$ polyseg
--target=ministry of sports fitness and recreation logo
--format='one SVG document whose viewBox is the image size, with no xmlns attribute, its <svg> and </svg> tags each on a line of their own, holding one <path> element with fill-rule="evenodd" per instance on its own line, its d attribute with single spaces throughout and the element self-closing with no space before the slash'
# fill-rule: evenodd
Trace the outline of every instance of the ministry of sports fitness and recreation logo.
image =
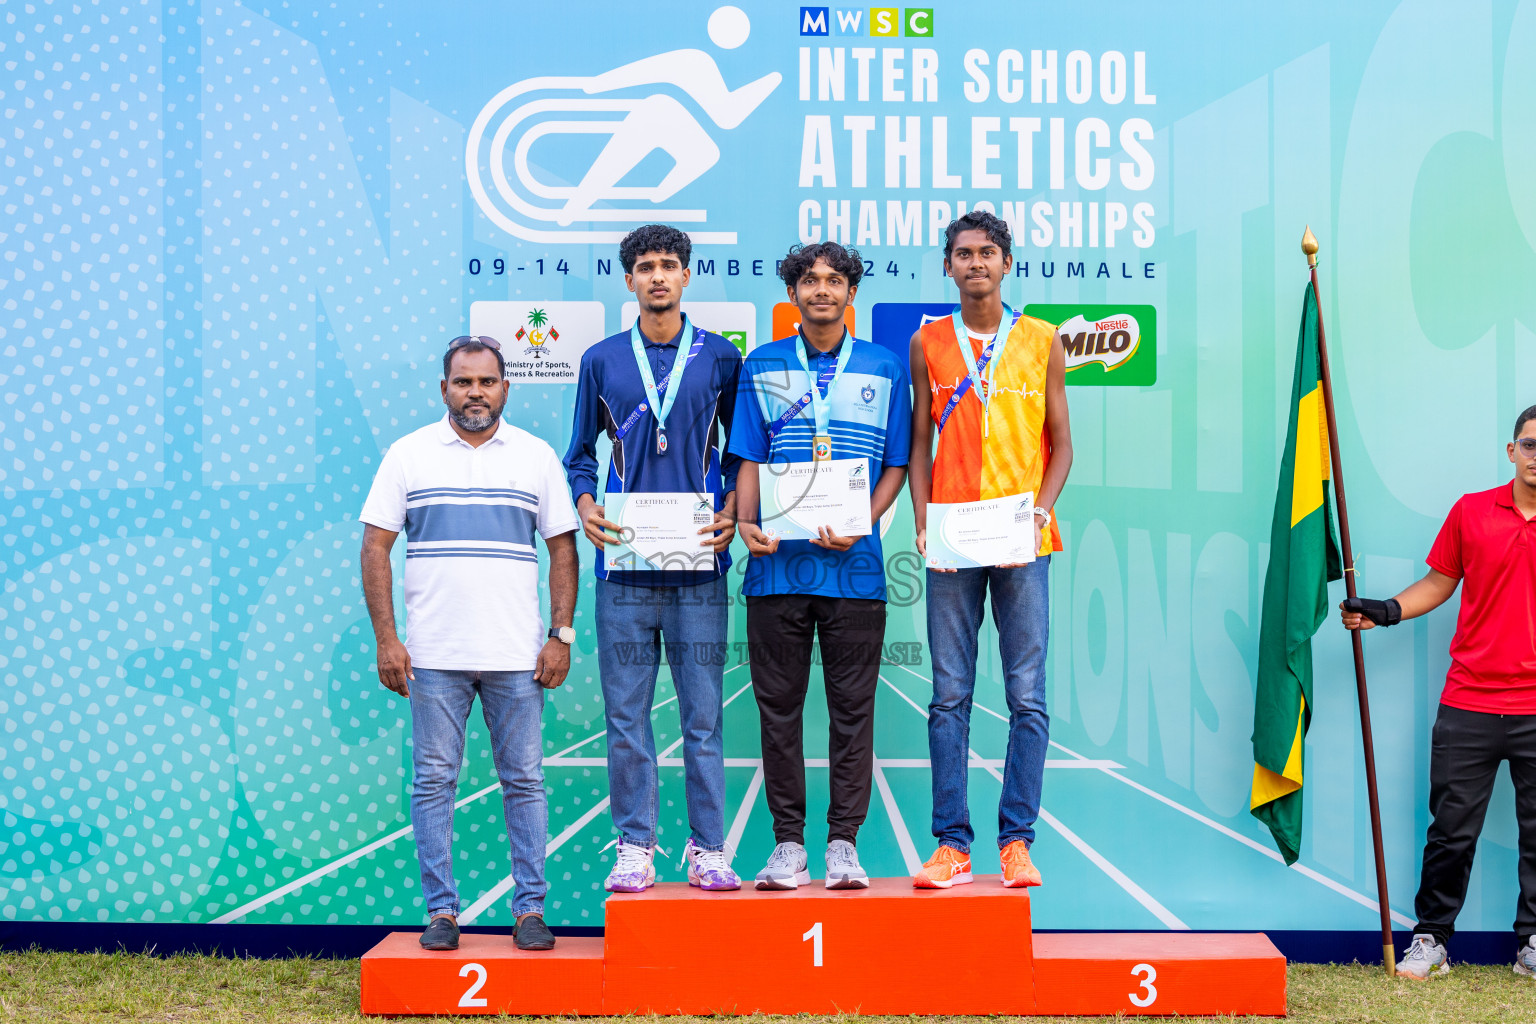
<svg viewBox="0 0 1536 1024">
<path fill-rule="evenodd" d="M 535 308 L 527 314 L 527 324 L 518 328 L 515 335 L 516 341 L 529 343 L 523 355 L 530 355 L 537 359 L 543 359 L 551 353 L 550 343 L 558 341 L 560 334 L 543 309 Z"/>
<path fill-rule="evenodd" d="M 590 77 L 549 76 L 524 79 L 503 89 L 480 111 L 468 134 L 466 164 L 469 186 L 481 211 L 498 227 L 529 241 L 592 244 L 618 243 L 633 225 L 660 220 L 686 226 L 707 224 L 709 210 L 661 206 L 713 168 L 722 154 L 710 130 L 678 97 L 687 99 L 719 129 L 730 130 L 744 123 L 783 79 L 776 71 L 732 90 L 714 57 L 700 49 L 680 49 L 649 56 Z M 735 6 L 721 6 L 708 17 L 707 30 L 711 41 L 722 50 L 734 50 L 747 40 L 751 27 L 747 14 Z M 619 184 L 657 151 L 669 158 L 670 169 L 654 184 Z M 735 231 L 689 231 L 692 241 L 705 244 L 736 244 Z M 593 157 L 584 147 L 559 143 L 594 135 L 607 139 Z M 533 163 L 536 147 L 547 165 Z"/>
<path fill-rule="evenodd" d="M 470 333 L 500 339 L 506 364 L 506 378 L 514 384 L 576 384 L 582 356 L 591 345 L 606 336 L 606 309 L 600 301 L 569 301 L 552 297 L 527 300 L 479 300 L 470 304 Z"/>
</svg>

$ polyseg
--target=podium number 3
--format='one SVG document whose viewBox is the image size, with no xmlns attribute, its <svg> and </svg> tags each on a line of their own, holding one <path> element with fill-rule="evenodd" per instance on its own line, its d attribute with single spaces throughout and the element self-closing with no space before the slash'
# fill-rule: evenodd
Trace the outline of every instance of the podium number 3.
<svg viewBox="0 0 1536 1024">
<path fill-rule="evenodd" d="M 487 977 L 487 972 L 485 967 L 478 963 L 465 963 L 457 974 L 462 978 L 467 977 L 472 973 L 478 975 L 476 979 L 464 993 L 459 1001 L 458 1006 L 464 1008 L 487 1007 L 487 999 L 476 995 L 486 983 Z"/>
<path fill-rule="evenodd" d="M 1133 992 L 1128 994 L 1129 1001 L 1138 1008 L 1145 1008 L 1151 1006 L 1157 999 L 1158 993 L 1153 983 L 1157 977 L 1156 969 L 1151 964 L 1141 963 L 1132 968 L 1131 974 L 1140 981 L 1141 993 Z"/>
<path fill-rule="evenodd" d="M 821 922 L 816 922 L 811 928 L 802 935 L 802 941 L 811 941 L 813 945 L 813 967 L 823 967 L 823 931 Z"/>
</svg>

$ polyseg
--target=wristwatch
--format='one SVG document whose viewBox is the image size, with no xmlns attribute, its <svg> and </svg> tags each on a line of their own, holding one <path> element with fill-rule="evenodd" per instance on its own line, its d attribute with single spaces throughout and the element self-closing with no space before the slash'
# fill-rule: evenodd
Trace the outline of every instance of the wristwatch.
<svg viewBox="0 0 1536 1024">
<path fill-rule="evenodd" d="M 557 628 L 551 628 L 548 632 L 548 638 L 555 639 L 568 646 L 573 645 L 576 635 L 573 627 L 569 626 L 565 626 Z"/>
<path fill-rule="evenodd" d="M 1044 521 L 1040 524 L 1042 529 L 1050 525 L 1053 517 L 1049 510 L 1039 506 L 1036 506 L 1033 511 L 1036 516 L 1042 516 Z"/>
</svg>

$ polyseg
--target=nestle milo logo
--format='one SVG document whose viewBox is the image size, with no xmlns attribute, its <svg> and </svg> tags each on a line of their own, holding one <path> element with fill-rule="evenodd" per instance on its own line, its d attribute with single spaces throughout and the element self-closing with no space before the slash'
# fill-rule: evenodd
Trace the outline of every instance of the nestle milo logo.
<svg viewBox="0 0 1536 1024">
<path fill-rule="evenodd" d="M 1151 305 L 1107 304 L 1031 304 L 1025 309 L 1026 314 L 1057 325 L 1055 332 L 1066 358 L 1066 383 L 1077 386 L 1150 385 L 1156 383 L 1156 310 Z"/>
<path fill-rule="evenodd" d="M 1079 315 L 1060 325 L 1057 331 L 1064 348 L 1068 369 L 1073 369 L 1091 362 L 1101 363 L 1107 369 L 1112 369 L 1133 357 L 1140 339 L 1140 328 L 1134 315 L 1124 314 L 1091 321 Z"/>
</svg>

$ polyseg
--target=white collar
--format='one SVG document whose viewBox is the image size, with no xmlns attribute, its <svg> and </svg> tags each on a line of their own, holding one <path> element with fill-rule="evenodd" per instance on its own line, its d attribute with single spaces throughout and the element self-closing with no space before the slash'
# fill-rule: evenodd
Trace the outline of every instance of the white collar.
<svg viewBox="0 0 1536 1024">
<path fill-rule="evenodd" d="M 454 429 L 449 416 L 446 412 L 438 424 L 438 436 L 441 443 L 446 444 L 460 443 L 467 447 L 475 447 L 468 444 Z M 505 443 L 502 428 L 506 425 L 498 416 L 496 432 L 487 441 L 482 444 Z"/>
</svg>

